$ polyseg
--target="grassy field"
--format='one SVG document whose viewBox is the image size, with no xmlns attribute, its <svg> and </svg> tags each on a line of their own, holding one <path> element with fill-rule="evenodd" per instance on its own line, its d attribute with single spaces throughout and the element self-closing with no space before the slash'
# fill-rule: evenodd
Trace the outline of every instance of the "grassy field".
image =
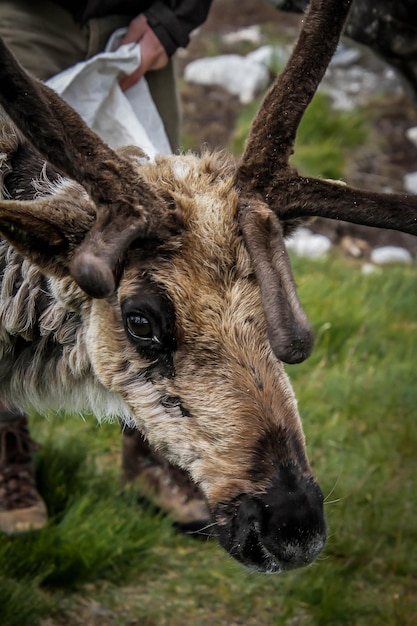
<svg viewBox="0 0 417 626">
<path fill-rule="evenodd" d="M 92 419 L 32 417 L 33 431 L 43 447 L 38 455 L 38 474 L 51 518 L 46 530 L 17 538 L 0 537 L 0 622 L 2 626 L 109 625 L 197 625 L 316 626 L 348 624 L 354 626 L 410 626 L 417 623 L 416 599 L 417 569 L 415 550 L 417 539 L 416 445 L 417 441 L 415 355 L 417 351 L 415 268 L 392 267 L 365 277 L 357 266 L 335 257 L 316 263 L 295 258 L 295 269 L 301 297 L 315 329 L 317 339 L 314 354 L 305 364 L 289 367 L 304 422 L 311 462 L 325 492 L 329 539 L 324 555 L 310 568 L 272 578 L 248 573 L 230 559 L 212 539 L 205 541 L 176 534 L 169 523 L 136 499 L 135 493 L 121 490 L 119 480 L 120 435 L 118 425 L 97 426 Z"/>
<path fill-rule="evenodd" d="M 99 426 L 90 418 L 31 416 L 32 432 L 42 446 L 37 458 L 39 484 L 48 506 L 51 521 L 43 531 L 13 538 L 0 536 L 0 626 L 358 626 L 414 626 L 417 622 L 417 487 L 417 427 L 416 412 L 417 296 L 415 267 L 388 267 L 371 275 L 361 274 L 360 265 L 334 255 L 322 261 L 293 260 L 300 297 L 317 334 L 314 355 L 304 364 L 288 367 L 298 398 L 312 464 L 325 494 L 329 536 L 324 554 L 309 568 L 278 576 L 264 576 L 247 572 L 230 559 L 213 539 L 203 540 L 175 533 L 170 522 L 137 497 L 136 491 L 120 488 L 120 431 L 117 424 Z M 338 178 L 343 172 L 345 154 L 364 136 L 360 118 L 344 119 L 323 114 L 324 100 L 319 101 L 304 129 L 297 164 L 311 173 Z M 238 153 L 249 123 L 243 119 L 236 139 Z M 353 130 L 348 139 L 340 140 L 347 126 Z M 333 142 L 323 140 L 332 134 Z"/>
</svg>

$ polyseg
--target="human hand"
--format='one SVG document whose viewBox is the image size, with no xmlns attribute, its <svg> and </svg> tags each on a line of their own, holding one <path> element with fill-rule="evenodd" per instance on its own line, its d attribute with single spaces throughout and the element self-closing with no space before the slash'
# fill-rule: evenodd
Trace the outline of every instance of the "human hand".
<svg viewBox="0 0 417 626">
<path fill-rule="evenodd" d="M 129 25 L 128 29 L 120 44 L 121 45 L 129 43 L 139 43 L 141 48 L 141 64 L 133 73 L 121 79 L 120 86 L 123 91 L 127 89 L 140 80 L 145 73 L 149 70 L 156 70 L 161 69 L 167 65 L 169 59 L 167 53 L 152 29 L 149 25 L 145 16 L 142 14 L 132 20 Z"/>
</svg>

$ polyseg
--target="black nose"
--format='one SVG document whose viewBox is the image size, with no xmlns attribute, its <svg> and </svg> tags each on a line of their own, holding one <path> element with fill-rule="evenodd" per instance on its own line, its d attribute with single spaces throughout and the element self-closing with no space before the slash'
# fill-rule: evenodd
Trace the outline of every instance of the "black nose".
<svg viewBox="0 0 417 626">
<path fill-rule="evenodd" d="M 325 545 L 326 537 L 326 527 L 323 509 L 323 496 L 320 488 L 313 478 L 303 476 L 295 466 L 287 465 L 280 468 L 271 485 L 265 492 L 256 497 L 243 494 L 227 505 L 219 505 L 217 512 L 219 541 L 230 554 L 247 567 L 268 573 L 279 572 L 307 565 L 319 555 Z"/>
</svg>

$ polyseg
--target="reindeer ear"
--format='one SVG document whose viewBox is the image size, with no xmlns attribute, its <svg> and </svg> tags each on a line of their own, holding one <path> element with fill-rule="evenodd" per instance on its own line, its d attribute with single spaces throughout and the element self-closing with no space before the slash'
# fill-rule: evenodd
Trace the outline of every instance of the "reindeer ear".
<svg viewBox="0 0 417 626">
<path fill-rule="evenodd" d="M 31 200 L 22 201 L 14 200 L 0 200 L 0 234 L 23 256 L 40 267 L 47 274 L 59 277 L 69 275 L 69 265 L 75 251 L 90 229 L 95 219 L 92 203 L 84 197 L 82 201 L 58 195 Z"/>
<path fill-rule="evenodd" d="M 252 198 L 246 206 L 242 204 L 239 219 L 242 232 L 246 245 L 251 256 L 254 269 L 260 288 L 270 344 L 275 355 L 284 362 L 293 364 L 301 362 L 307 358 L 311 353 L 314 341 L 312 329 L 298 299 L 295 283 L 292 274 L 290 263 L 284 242 L 282 225 L 266 204 Z"/>
</svg>

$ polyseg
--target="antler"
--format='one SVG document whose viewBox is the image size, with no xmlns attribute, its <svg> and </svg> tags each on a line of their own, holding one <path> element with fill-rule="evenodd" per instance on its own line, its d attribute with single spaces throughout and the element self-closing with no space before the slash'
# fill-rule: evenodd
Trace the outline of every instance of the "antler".
<svg viewBox="0 0 417 626">
<path fill-rule="evenodd" d="M 138 237 L 165 237 L 174 226 L 173 213 L 167 210 L 165 201 L 152 189 L 143 182 L 130 162 L 110 149 L 55 92 L 26 73 L 0 38 L 0 102 L 19 129 L 46 160 L 59 170 L 82 185 L 96 204 L 97 218 L 94 226 L 74 254 L 69 267 L 72 278 L 92 297 L 104 297 L 113 292 L 115 284 L 115 266 L 120 256 L 132 240 Z"/>
<path fill-rule="evenodd" d="M 262 192 L 269 186 L 271 179 L 277 175 L 288 175 L 290 157 L 293 151 L 298 126 L 322 79 L 338 44 L 340 34 L 348 14 L 352 0 L 312 0 L 308 12 L 303 19 L 303 25 L 291 56 L 285 68 L 267 93 L 259 111 L 254 120 L 236 176 L 240 186 L 249 186 Z"/>
<path fill-rule="evenodd" d="M 284 186 L 277 181 L 272 183 L 266 195 L 267 201 L 270 207 L 280 219 L 284 220 L 310 216 L 319 216 L 358 224 L 402 231 L 410 234 L 417 235 L 417 199 L 416 195 L 380 193 L 361 190 L 345 185 L 327 180 L 297 176 L 292 178 L 288 178 Z"/>
<path fill-rule="evenodd" d="M 334 182 L 300 176 L 288 162 L 293 151 L 298 125 L 319 84 L 336 49 L 352 0 L 311 0 L 298 40 L 287 66 L 269 90 L 253 123 L 235 179 L 236 185 L 241 191 L 240 224 L 258 279 L 263 284 L 261 289 L 270 338 L 276 337 L 274 350 L 278 357 L 287 362 L 295 362 L 307 357 L 312 347 L 312 334 L 295 292 L 290 265 L 285 253 L 281 234 L 276 227 L 267 229 L 259 223 L 259 207 L 262 206 L 263 222 L 267 219 L 272 223 L 272 215 L 283 221 L 310 216 L 320 216 L 362 224 L 395 229 L 417 235 L 417 198 L 413 196 L 375 193 L 359 190 Z M 277 325 L 284 316 L 287 320 L 288 337 L 277 337 Z M 280 263 L 276 262 L 278 248 L 281 252 Z M 262 259 L 262 266 L 257 259 Z"/>
<path fill-rule="evenodd" d="M 263 199 L 280 219 L 286 220 L 300 217 L 319 216 L 373 226 L 399 230 L 417 235 L 417 197 L 408 195 L 368 192 L 320 179 L 301 177 L 289 164 L 299 123 L 321 80 L 337 46 L 352 0 L 311 0 L 309 10 L 303 20 L 303 26 L 290 60 L 267 94 L 253 123 L 242 158 L 236 173 L 236 183 L 242 190 L 245 203 L 255 194 Z"/>
</svg>

